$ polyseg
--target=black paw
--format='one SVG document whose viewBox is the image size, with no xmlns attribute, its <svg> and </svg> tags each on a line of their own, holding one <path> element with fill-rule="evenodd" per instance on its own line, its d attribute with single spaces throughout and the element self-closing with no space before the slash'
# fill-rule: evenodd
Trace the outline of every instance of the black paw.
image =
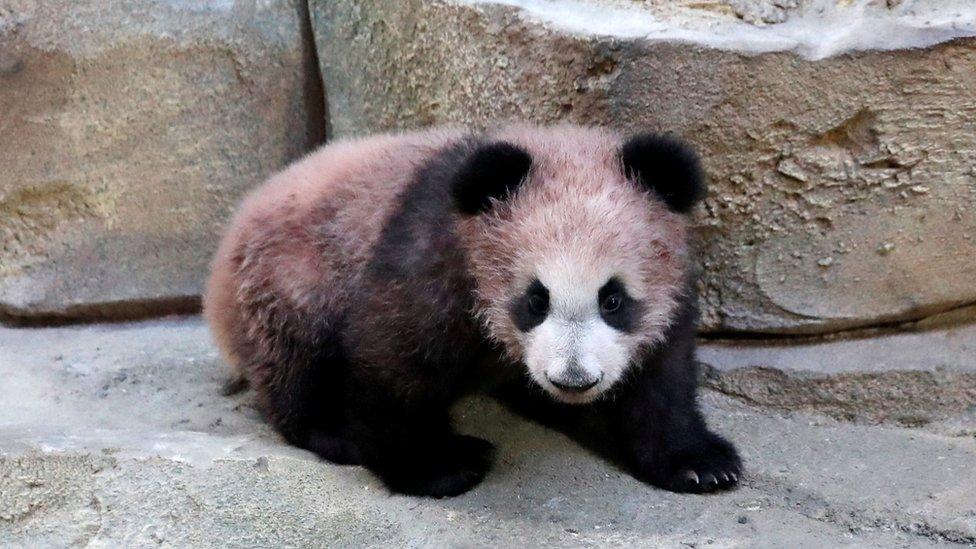
<svg viewBox="0 0 976 549">
<path fill-rule="evenodd" d="M 391 491 L 406 494 L 439 498 L 459 495 L 471 489 L 481 481 L 490 467 L 494 448 L 491 443 L 479 438 L 461 435 L 456 435 L 449 438 L 438 451 L 401 462 L 395 467 L 377 472 Z"/>
<path fill-rule="evenodd" d="M 736 487 L 743 472 L 742 462 L 733 445 L 713 434 L 708 441 L 695 449 L 672 454 L 661 464 L 644 468 L 644 476 L 652 483 L 667 490 L 683 493 L 708 493 L 731 489 Z"/>
</svg>

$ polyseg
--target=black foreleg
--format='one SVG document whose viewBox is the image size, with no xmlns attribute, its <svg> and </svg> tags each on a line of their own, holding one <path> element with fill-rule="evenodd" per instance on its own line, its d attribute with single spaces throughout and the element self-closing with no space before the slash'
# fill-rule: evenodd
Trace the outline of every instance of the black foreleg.
<svg viewBox="0 0 976 549">
<path fill-rule="evenodd" d="M 697 364 L 694 359 L 695 342 L 694 309 L 688 304 L 674 324 L 665 345 L 648 356 L 631 382 L 625 387 L 616 403 L 619 425 L 626 453 L 637 476 L 657 486 L 673 491 L 702 493 L 733 487 L 742 473 L 742 463 L 733 445 L 708 429 L 697 403 Z"/>
</svg>

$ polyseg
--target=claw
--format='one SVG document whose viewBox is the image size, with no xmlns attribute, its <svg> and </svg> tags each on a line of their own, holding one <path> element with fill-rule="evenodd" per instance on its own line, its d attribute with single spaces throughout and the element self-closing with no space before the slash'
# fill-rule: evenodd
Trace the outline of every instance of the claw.
<svg viewBox="0 0 976 549">
<path fill-rule="evenodd" d="M 685 480 L 696 485 L 700 483 L 699 477 L 694 470 L 688 469 L 683 472 L 682 477 Z"/>
<path fill-rule="evenodd" d="M 718 480 L 714 475 L 709 473 L 705 475 L 702 479 L 703 484 L 710 487 L 718 484 Z"/>
<path fill-rule="evenodd" d="M 737 483 L 738 481 L 738 477 L 736 473 L 732 472 L 730 472 L 729 475 L 731 477 L 732 481 Z"/>
</svg>

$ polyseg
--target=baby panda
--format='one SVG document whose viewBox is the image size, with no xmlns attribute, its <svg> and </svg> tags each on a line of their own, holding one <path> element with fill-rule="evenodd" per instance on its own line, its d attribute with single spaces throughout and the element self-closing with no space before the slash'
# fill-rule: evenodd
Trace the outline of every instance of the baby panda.
<svg viewBox="0 0 976 549">
<path fill-rule="evenodd" d="M 706 193 L 697 157 L 687 146 L 669 137 L 646 133 L 625 139 L 610 130 L 565 126 L 549 127 L 507 126 L 480 134 L 449 128 L 335 141 L 280 172 L 246 199 L 218 248 L 205 297 L 205 313 L 224 358 L 255 389 L 261 409 L 287 441 L 337 463 L 366 465 L 394 492 L 440 497 L 461 494 L 480 482 L 491 464 L 492 444 L 453 430 L 448 411 L 451 404 L 489 379 L 512 377 L 522 390 L 518 398 L 546 401 L 562 409 L 590 408 L 612 426 L 628 466 L 636 477 L 667 490 L 702 493 L 735 486 L 743 468 L 734 446 L 708 429 L 696 403 L 694 270 L 687 245 L 688 213 Z"/>
</svg>

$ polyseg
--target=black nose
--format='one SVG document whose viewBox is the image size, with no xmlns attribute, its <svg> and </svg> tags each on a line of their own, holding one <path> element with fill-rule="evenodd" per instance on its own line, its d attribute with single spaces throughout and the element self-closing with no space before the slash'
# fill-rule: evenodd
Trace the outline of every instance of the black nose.
<svg viewBox="0 0 976 549">
<path fill-rule="evenodd" d="M 547 375 L 547 379 L 557 388 L 568 393 L 580 393 L 584 392 L 598 384 L 602 378 L 602 375 L 594 379 L 588 379 L 581 376 L 569 376 L 565 379 L 555 380 Z"/>
</svg>

